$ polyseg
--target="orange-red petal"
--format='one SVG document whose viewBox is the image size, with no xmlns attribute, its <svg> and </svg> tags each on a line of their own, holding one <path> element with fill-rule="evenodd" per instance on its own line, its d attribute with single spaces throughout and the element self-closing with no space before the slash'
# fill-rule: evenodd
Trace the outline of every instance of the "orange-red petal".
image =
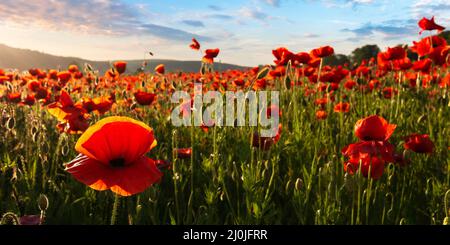
<svg viewBox="0 0 450 245">
<path fill-rule="evenodd" d="M 109 164 L 109 161 L 120 158 L 124 159 L 126 164 L 131 164 L 142 156 L 151 149 L 156 146 L 157 143 L 154 137 L 152 128 L 151 128 L 142 122 L 126 117 L 113 116 L 113 117 L 104 118 L 86 130 L 81 136 L 77 142 L 75 148 L 78 152 L 88 156 L 105 164 Z"/>
<path fill-rule="evenodd" d="M 130 196 L 142 192 L 151 185 L 160 180 L 162 174 L 157 167 L 153 160 L 143 156 L 130 165 L 119 168 L 114 168 L 101 163 L 84 155 L 80 154 L 71 162 L 66 165 L 66 170 L 70 173 L 79 181 L 96 190 L 102 191 L 110 189 L 114 192 L 122 196 Z"/>
</svg>

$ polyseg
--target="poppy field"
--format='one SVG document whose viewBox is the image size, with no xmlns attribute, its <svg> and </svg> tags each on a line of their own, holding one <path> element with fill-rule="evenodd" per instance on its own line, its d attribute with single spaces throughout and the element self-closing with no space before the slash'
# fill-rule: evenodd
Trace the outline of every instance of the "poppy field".
<svg viewBox="0 0 450 245">
<path fill-rule="evenodd" d="M 110 70 L 102 74 L 89 64 L 49 70 L 34 68 L 24 71 L 0 69 L 0 109 L 1 117 L 0 138 L 0 215 L 2 224 L 119 224 L 142 225 L 221 224 L 370 224 L 429 224 L 436 225 L 449 224 L 450 208 L 450 47 L 446 40 L 437 35 L 445 29 L 432 19 L 423 18 L 417 25 L 418 39 L 408 47 L 396 46 L 380 51 L 377 56 L 359 63 L 340 65 L 327 65 L 325 59 L 335 53 L 332 45 L 304 51 L 291 50 L 287 47 L 273 47 L 274 63 L 243 70 L 214 71 L 213 66 L 222 51 L 218 48 L 208 49 L 195 39 L 186 42 L 186 52 L 198 52 L 203 64 L 196 73 L 166 71 L 164 63 L 149 71 L 144 60 L 140 72 L 128 71 L 126 61 L 112 62 Z M 174 126 L 171 117 L 174 107 L 180 106 L 180 118 L 193 117 L 194 82 L 202 84 L 202 91 L 245 92 L 279 91 L 279 104 L 258 109 L 257 115 L 278 116 L 279 122 L 273 137 L 262 137 L 258 126 L 223 126 L 204 121 L 201 126 Z M 184 91 L 193 96 L 190 100 L 175 103 L 170 99 L 175 91 Z M 416 61 L 409 57 L 409 53 L 417 55 Z"/>
</svg>

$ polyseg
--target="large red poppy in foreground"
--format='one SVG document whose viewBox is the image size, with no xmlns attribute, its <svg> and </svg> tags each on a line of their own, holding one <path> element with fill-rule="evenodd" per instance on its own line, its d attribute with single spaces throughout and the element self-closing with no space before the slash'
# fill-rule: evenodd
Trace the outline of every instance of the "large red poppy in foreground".
<svg viewBox="0 0 450 245">
<path fill-rule="evenodd" d="M 371 140 L 379 141 L 383 141 L 388 140 L 396 128 L 396 124 L 390 124 L 383 118 L 376 115 L 373 115 L 357 121 L 355 125 L 355 134 L 360 140 L 367 141 L 373 141 Z"/>
<path fill-rule="evenodd" d="M 363 141 L 357 143 L 346 146 L 342 151 L 343 155 L 349 158 L 347 162 L 344 162 L 344 170 L 349 173 L 354 174 L 360 167 L 362 173 L 364 177 L 368 177 L 370 172 L 370 177 L 374 179 L 379 179 L 382 175 L 384 170 L 384 166 L 386 162 L 394 162 L 393 153 L 394 155 L 394 146 L 386 141 Z"/>
<path fill-rule="evenodd" d="M 162 174 L 156 166 L 155 161 L 145 156 L 147 152 L 156 146 L 157 142 L 154 137 L 152 128 L 143 123 L 127 117 L 119 117 L 115 116 L 103 119 L 92 126 L 80 137 L 75 147 L 76 151 L 80 153 L 75 159 L 66 165 L 66 170 L 73 175 L 76 179 L 94 189 L 101 191 L 110 189 L 112 191 L 122 196 L 129 196 L 143 191 L 161 178 Z"/>
</svg>

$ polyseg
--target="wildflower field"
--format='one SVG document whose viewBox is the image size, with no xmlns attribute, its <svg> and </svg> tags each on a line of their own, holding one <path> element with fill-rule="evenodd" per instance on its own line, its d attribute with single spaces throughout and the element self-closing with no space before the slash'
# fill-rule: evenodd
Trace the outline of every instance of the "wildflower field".
<svg viewBox="0 0 450 245">
<path fill-rule="evenodd" d="M 214 59 L 220 56 L 220 49 L 204 49 L 196 39 L 186 43 L 186 52 L 202 52 L 202 65 L 196 73 L 166 72 L 163 64 L 149 71 L 144 60 L 141 72 L 128 71 L 126 62 L 114 62 L 104 75 L 88 64 L 57 70 L 31 68 L 27 71 L 0 70 L 0 109 L 1 117 L 0 138 L 0 213 L 2 224 L 299 224 L 449 224 L 450 208 L 450 64 L 449 45 L 445 39 L 435 34 L 444 29 L 433 21 L 425 18 L 420 20 L 416 31 L 424 31 L 409 48 L 399 46 L 386 49 L 373 58 L 356 64 L 328 65 L 325 60 L 335 52 L 331 45 L 304 52 L 294 51 L 281 47 L 273 50 L 274 63 L 244 70 L 213 71 Z M 274 137 L 262 137 L 259 126 L 222 126 L 205 122 L 200 126 L 174 126 L 170 115 L 178 105 L 181 118 L 193 119 L 193 99 L 173 104 L 171 97 L 175 91 L 184 91 L 194 96 L 194 83 L 201 83 L 203 91 L 245 92 L 279 91 L 279 104 L 259 109 L 257 115 L 280 116 Z M 416 54 L 417 60 L 410 59 L 408 53 Z"/>
</svg>

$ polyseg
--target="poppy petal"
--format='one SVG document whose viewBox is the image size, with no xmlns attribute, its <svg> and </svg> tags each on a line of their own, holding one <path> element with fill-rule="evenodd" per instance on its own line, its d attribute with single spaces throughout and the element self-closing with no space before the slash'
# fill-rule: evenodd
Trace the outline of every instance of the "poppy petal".
<svg viewBox="0 0 450 245">
<path fill-rule="evenodd" d="M 162 172 L 160 172 L 155 163 L 155 161 L 147 157 L 143 156 L 138 160 L 131 165 L 125 167 L 120 170 L 120 175 L 118 174 L 114 184 L 110 189 L 114 192 L 122 196 L 129 196 L 138 193 L 142 192 L 156 182 L 159 181 L 162 176 Z"/>
<path fill-rule="evenodd" d="M 105 165 L 101 163 L 96 160 L 92 159 L 85 155 L 79 154 L 76 158 L 66 165 L 65 170 L 71 174 L 74 178 L 96 190 L 102 191 L 107 190 L 112 183 L 111 181 L 106 181 L 104 180 L 106 176 L 110 176 L 113 174 L 112 170 Z"/>
<path fill-rule="evenodd" d="M 129 164 L 135 161 L 151 149 L 156 146 L 157 143 L 154 137 L 152 128 L 151 128 L 142 122 L 126 117 L 113 116 L 103 119 L 99 121 L 94 125 L 87 129 L 83 135 L 79 139 L 75 147 L 78 152 L 97 160 L 105 164 L 109 164 L 109 161 L 120 158 L 125 160 L 125 164 Z"/>
<path fill-rule="evenodd" d="M 64 107 L 72 106 L 74 105 L 73 101 L 70 96 L 68 92 L 64 90 L 62 90 L 61 93 L 59 100 L 63 108 Z"/>
<path fill-rule="evenodd" d="M 385 140 L 388 140 L 391 136 L 395 130 L 397 126 L 396 124 L 387 124 L 386 129 Z"/>
<path fill-rule="evenodd" d="M 47 111 L 52 115 L 58 119 L 59 121 L 63 121 L 68 115 L 70 113 L 68 113 L 59 107 L 58 106 L 56 103 L 51 103 L 53 104 L 48 105 Z"/>
<path fill-rule="evenodd" d="M 130 196 L 143 191 L 154 183 L 160 180 L 162 176 L 162 172 L 160 172 L 153 160 L 144 156 L 142 157 L 132 164 L 121 168 L 112 168 L 101 163 L 82 154 L 79 154 L 74 160 L 66 165 L 66 171 L 73 175 L 75 179 L 83 183 L 96 190 L 101 191 L 110 189 L 114 192 L 122 196 Z"/>
</svg>

